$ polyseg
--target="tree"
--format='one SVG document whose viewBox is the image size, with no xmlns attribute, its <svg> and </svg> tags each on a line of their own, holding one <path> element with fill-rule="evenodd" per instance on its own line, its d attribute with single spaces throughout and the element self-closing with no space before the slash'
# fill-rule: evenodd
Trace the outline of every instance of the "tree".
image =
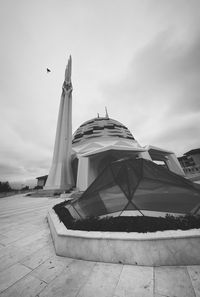
<svg viewBox="0 0 200 297">
<path fill-rule="evenodd" d="M 8 192 L 12 190 L 8 181 L 4 182 L 1 182 L 0 180 L 0 192 Z"/>
</svg>

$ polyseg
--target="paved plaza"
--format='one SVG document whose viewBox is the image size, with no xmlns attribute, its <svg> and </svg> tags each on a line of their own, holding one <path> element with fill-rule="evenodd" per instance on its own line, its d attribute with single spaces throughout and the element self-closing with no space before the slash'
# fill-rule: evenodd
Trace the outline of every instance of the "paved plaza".
<svg viewBox="0 0 200 297">
<path fill-rule="evenodd" d="M 33 296 L 42 297 L 59 297 L 63 296 L 92 297 L 154 297 L 196 297 L 200 297 L 200 266 L 174 267 L 147 267 L 127 265 L 92 262 L 60 257 L 56 256 L 46 218 L 47 211 L 55 204 L 61 201 L 60 199 L 48 198 L 38 198 L 26 197 L 22 195 L 14 196 L 0 199 L 0 297 L 26 297 Z"/>
</svg>

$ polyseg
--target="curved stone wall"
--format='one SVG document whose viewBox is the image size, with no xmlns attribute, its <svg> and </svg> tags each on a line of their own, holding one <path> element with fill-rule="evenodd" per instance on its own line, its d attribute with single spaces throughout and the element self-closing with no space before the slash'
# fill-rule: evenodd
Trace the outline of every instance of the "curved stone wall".
<svg viewBox="0 0 200 297">
<path fill-rule="evenodd" d="M 81 231 L 67 230 L 65 226 L 61 223 L 53 210 L 48 213 L 48 220 L 57 255 L 86 260 L 104 262 L 118 263 L 149 266 L 190 265 L 200 264 L 200 255 L 199 251 L 200 243 L 200 230 L 196 229 L 184 231 L 179 230 L 175 231 L 169 231 L 150 233 L 136 233 L 114 232 L 95 232 Z"/>
</svg>

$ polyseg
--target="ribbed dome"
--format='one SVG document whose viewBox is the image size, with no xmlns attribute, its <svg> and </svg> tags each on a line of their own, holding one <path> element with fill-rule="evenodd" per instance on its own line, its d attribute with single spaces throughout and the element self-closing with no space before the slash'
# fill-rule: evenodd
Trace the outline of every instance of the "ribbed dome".
<svg viewBox="0 0 200 297">
<path fill-rule="evenodd" d="M 85 140 L 97 137 L 118 137 L 127 139 L 134 140 L 134 138 L 130 131 L 124 125 L 117 121 L 109 118 L 103 117 L 98 117 L 100 118 L 95 118 L 85 122 L 74 132 L 72 143 L 74 144 L 85 141 Z"/>
</svg>

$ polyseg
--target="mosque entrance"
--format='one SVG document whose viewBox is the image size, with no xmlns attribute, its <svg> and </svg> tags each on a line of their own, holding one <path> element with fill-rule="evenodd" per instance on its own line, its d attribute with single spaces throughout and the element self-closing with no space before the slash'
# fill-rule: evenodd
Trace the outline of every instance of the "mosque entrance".
<svg viewBox="0 0 200 297">
<path fill-rule="evenodd" d="M 89 157 L 89 168 L 88 172 L 89 174 L 89 183 L 90 185 L 108 165 L 113 162 L 121 159 L 128 158 L 136 158 L 138 157 L 138 153 L 134 151 L 127 151 L 113 150 L 109 150 Z"/>
</svg>

